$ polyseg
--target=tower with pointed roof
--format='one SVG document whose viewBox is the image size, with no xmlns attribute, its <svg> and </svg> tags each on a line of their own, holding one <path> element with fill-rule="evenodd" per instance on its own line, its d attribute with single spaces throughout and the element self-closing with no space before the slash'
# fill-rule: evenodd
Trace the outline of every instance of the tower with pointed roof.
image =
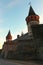
<svg viewBox="0 0 43 65">
<path fill-rule="evenodd" d="M 6 41 L 11 41 L 12 40 L 12 36 L 10 32 L 10 29 L 6 37 Z"/>
<path fill-rule="evenodd" d="M 28 29 L 28 32 L 31 33 L 32 32 L 31 29 L 31 25 L 34 25 L 39 24 L 39 17 L 34 11 L 31 5 L 30 6 L 29 13 L 27 17 L 26 16 L 26 21 Z"/>
</svg>

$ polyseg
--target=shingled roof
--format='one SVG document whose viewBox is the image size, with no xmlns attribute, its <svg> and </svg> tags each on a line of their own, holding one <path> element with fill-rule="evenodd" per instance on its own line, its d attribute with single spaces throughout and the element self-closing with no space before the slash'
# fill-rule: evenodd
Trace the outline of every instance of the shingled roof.
<svg viewBox="0 0 43 65">
<path fill-rule="evenodd" d="M 31 5 L 30 7 L 28 16 L 32 15 L 36 15 L 36 14 L 33 9 Z"/>
</svg>

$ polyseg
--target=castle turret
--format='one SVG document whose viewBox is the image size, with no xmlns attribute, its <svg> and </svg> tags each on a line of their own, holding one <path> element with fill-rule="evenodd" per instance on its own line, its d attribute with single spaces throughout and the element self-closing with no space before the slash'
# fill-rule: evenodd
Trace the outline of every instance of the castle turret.
<svg viewBox="0 0 43 65">
<path fill-rule="evenodd" d="M 29 13 L 27 17 L 26 16 L 26 21 L 28 29 L 28 32 L 31 33 L 31 25 L 34 25 L 39 24 L 39 17 L 34 11 L 31 5 L 30 6 Z"/>
<path fill-rule="evenodd" d="M 11 41 L 12 40 L 12 36 L 10 32 L 10 29 L 6 37 L 6 41 Z"/>
</svg>

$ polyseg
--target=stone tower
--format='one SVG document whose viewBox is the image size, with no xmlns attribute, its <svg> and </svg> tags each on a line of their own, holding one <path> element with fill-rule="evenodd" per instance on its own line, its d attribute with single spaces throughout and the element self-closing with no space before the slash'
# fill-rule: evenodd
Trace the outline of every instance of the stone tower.
<svg viewBox="0 0 43 65">
<path fill-rule="evenodd" d="M 10 29 L 6 37 L 6 41 L 11 41 L 12 40 L 12 36 L 10 32 Z"/>
<path fill-rule="evenodd" d="M 34 25 L 39 24 L 39 17 L 34 11 L 31 5 L 30 6 L 29 13 L 27 17 L 26 16 L 26 21 L 28 29 L 28 33 L 31 34 L 32 33 L 31 29 L 31 25 Z"/>
</svg>

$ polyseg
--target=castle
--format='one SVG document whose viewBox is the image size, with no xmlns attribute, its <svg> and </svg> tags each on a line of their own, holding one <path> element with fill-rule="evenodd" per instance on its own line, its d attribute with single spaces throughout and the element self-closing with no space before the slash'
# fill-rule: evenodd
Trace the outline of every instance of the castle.
<svg viewBox="0 0 43 65">
<path fill-rule="evenodd" d="M 27 28 L 28 28 L 28 32 L 25 34 L 22 33 L 21 37 L 20 35 L 17 35 L 17 38 L 14 40 L 12 40 L 12 36 L 10 32 L 10 29 L 6 37 L 6 42 L 4 42 L 1 55 L 2 55 L 3 58 L 9 58 L 20 59 L 24 60 L 35 59 L 43 59 L 43 24 L 39 24 L 39 18 L 40 18 L 34 11 L 31 5 L 30 6 L 29 13 L 25 20 L 26 20 Z M 41 31 L 41 32 L 40 33 L 40 31 Z"/>
</svg>

